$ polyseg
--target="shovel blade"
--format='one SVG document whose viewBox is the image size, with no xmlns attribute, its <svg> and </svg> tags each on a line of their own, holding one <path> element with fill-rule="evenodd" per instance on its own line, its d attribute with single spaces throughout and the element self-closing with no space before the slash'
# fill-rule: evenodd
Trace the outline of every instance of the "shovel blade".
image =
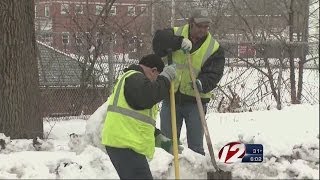
<svg viewBox="0 0 320 180">
<path fill-rule="evenodd" d="M 221 171 L 215 171 L 215 172 L 213 171 L 207 172 L 207 179 L 232 179 L 232 173 L 227 171 L 219 170 Z"/>
</svg>

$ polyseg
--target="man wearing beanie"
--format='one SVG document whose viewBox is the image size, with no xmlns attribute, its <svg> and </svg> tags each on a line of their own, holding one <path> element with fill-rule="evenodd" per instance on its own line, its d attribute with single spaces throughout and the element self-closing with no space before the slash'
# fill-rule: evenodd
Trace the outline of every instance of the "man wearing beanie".
<svg viewBox="0 0 320 180">
<path fill-rule="evenodd" d="M 201 8 L 195 8 L 192 13 L 187 24 L 179 27 L 175 27 L 156 31 L 153 41 L 153 49 L 156 54 L 162 57 L 168 55 L 167 49 L 172 49 L 172 59 L 177 67 L 177 77 L 174 83 L 176 109 L 177 133 L 177 137 L 179 138 L 182 125 L 184 120 L 186 127 L 187 139 L 188 147 L 192 150 L 200 154 L 205 155 L 203 144 L 204 131 L 201 122 L 194 90 L 191 81 L 188 65 L 188 57 L 186 52 L 190 53 L 191 58 L 196 80 L 196 84 L 200 94 L 204 109 L 206 113 L 206 106 L 212 96 L 211 91 L 217 86 L 223 75 L 225 60 L 223 48 L 219 44 L 212 36 L 209 30 L 211 22 L 207 9 Z M 161 122 L 160 124 L 161 130 L 165 136 L 172 138 L 170 105 L 169 100 L 165 99 L 162 104 L 160 115 Z"/>
<path fill-rule="evenodd" d="M 121 180 L 122 179 L 152 179 L 152 175 L 146 157 L 153 158 L 156 143 L 166 150 L 169 151 L 171 144 L 171 140 L 162 135 L 160 131 L 154 127 L 157 113 L 158 115 L 158 103 L 169 95 L 170 82 L 175 78 L 176 71 L 173 65 L 164 67 L 164 63 L 158 55 L 150 54 L 141 58 L 138 64 L 134 64 L 125 69 L 123 74 L 118 79 L 115 85 L 112 93 L 108 100 L 108 106 L 107 113 L 102 133 L 102 144 L 106 146 L 107 152 Z"/>
</svg>

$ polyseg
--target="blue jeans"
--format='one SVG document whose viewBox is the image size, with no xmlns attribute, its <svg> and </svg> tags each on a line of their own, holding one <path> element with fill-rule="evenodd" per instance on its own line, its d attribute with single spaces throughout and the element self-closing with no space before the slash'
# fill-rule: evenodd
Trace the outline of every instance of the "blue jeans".
<svg viewBox="0 0 320 180">
<path fill-rule="evenodd" d="M 187 138 L 188 148 L 200 154 L 205 155 L 204 149 L 203 146 L 203 139 L 204 133 L 199 114 L 198 108 L 196 103 L 188 103 L 184 104 L 176 104 L 176 113 L 177 131 L 177 135 L 178 139 L 180 138 L 180 134 L 182 125 L 184 119 L 186 126 Z M 172 140 L 171 114 L 170 105 L 170 101 L 168 100 L 163 100 L 160 115 L 161 122 L 160 123 L 160 128 L 163 134 Z M 206 114 L 206 104 L 203 104 L 204 110 Z"/>
</svg>

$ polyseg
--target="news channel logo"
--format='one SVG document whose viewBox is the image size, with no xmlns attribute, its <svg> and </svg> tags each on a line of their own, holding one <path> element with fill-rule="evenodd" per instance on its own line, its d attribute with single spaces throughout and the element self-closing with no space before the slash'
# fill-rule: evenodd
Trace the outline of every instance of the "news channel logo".
<svg viewBox="0 0 320 180">
<path fill-rule="evenodd" d="M 218 157 L 219 157 L 219 162 L 230 164 L 239 162 L 244 163 L 261 163 L 263 160 L 263 145 L 261 144 L 246 144 L 239 142 L 230 142 L 224 146 L 220 149 Z"/>
</svg>

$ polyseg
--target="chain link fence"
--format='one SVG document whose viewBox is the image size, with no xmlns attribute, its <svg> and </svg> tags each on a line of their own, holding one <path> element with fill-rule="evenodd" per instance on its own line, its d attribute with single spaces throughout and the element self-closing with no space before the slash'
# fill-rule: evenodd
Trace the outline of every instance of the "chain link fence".
<svg viewBox="0 0 320 180">
<path fill-rule="evenodd" d="M 285 1 L 258 1 L 252 4 L 245 1 L 233 2 L 218 0 L 216 1 L 175 1 L 175 26 L 181 25 L 186 23 L 193 9 L 200 6 L 208 9 L 213 22 L 209 29 L 213 36 L 225 50 L 226 61 L 224 75 L 218 86 L 212 93 L 212 99 L 208 105 L 208 112 L 242 112 L 272 109 L 276 107 L 291 105 L 291 91 L 290 72 L 294 71 L 297 89 L 302 89 L 301 103 L 315 104 L 319 103 L 319 36 L 318 32 L 319 26 L 319 16 L 311 12 L 309 6 L 302 1 L 297 1 L 293 9 L 297 18 L 291 25 L 287 17 L 291 15 Z M 118 31 L 109 32 L 114 27 L 103 24 L 86 22 L 83 26 L 90 26 L 90 32 L 66 27 L 63 32 L 59 29 L 54 29 L 59 22 L 52 21 L 54 16 L 48 18 L 37 15 L 36 22 L 37 37 L 42 37 L 41 41 L 50 43 L 59 49 L 58 41 L 63 41 L 64 49 L 73 45 L 81 47 L 76 50 L 78 56 L 67 54 L 42 43 L 38 42 L 39 56 L 39 73 L 43 116 L 52 119 L 65 119 L 76 117 L 87 118 L 106 101 L 117 78 L 125 67 L 137 62 L 140 57 L 152 51 L 152 35 L 155 30 L 170 26 L 172 1 L 157 1 L 146 5 L 148 10 L 147 14 L 153 17 L 140 24 L 136 21 L 132 21 L 135 25 L 131 27 L 121 26 L 120 19 L 129 17 L 116 16 L 120 27 Z M 302 87 L 297 86 L 299 72 L 304 74 Z M 91 53 L 92 44 L 100 44 L 95 46 L 97 54 Z M 141 30 L 145 27 L 151 27 L 151 32 Z M 295 68 L 290 70 L 290 58 L 293 63 Z M 116 52 L 131 52 L 128 54 L 116 54 Z M 82 39 L 78 37 L 79 33 L 85 35 Z M 71 18 L 78 21 L 70 16 L 62 16 L 66 19 Z M 303 21 L 308 19 L 310 26 Z M 292 36 L 288 45 L 290 31 Z M 88 9 L 94 9 L 87 3 Z M 303 63 L 303 72 L 299 69 Z M 39 11 L 42 5 L 38 4 Z M 82 23 L 82 18 L 77 20 Z M 138 20 L 140 16 L 134 16 Z M 107 23 L 113 24 L 112 20 Z"/>
<path fill-rule="evenodd" d="M 245 64 L 234 62 L 240 60 L 235 58 L 227 58 L 226 62 L 231 62 L 230 64 L 226 63 L 224 75 L 218 86 L 212 93 L 212 99 L 208 105 L 208 112 L 247 112 L 259 110 L 267 110 L 275 108 L 277 104 L 272 94 L 268 78 L 255 68 L 249 67 Z M 43 105 L 43 111 L 45 119 L 58 120 L 72 119 L 75 118 L 88 119 L 92 113 L 102 105 L 107 100 L 109 93 L 107 81 L 98 87 L 89 87 L 84 91 L 77 87 L 41 87 L 41 94 Z M 304 69 L 304 77 L 302 103 L 315 104 L 319 103 L 319 68 Z M 282 77 L 280 94 L 282 106 L 291 105 L 290 94 L 289 68 L 285 68 L 282 73 Z M 114 80 L 122 73 L 123 69 L 133 63 L 137 63 L 137 60 L 131 60 L 130 62 L 112 63 L 114 75 L 112 76 Z M 100 66 L 108 72 L 108 63 L 104 63 Z M 280 69 L 275 67 L 272 70 L 276 76 Z M 102 75 L 108 81 L 108 74 L 106 73 Z M 262 66 L 261 71 L 268 70 Z"/>
</svg>

